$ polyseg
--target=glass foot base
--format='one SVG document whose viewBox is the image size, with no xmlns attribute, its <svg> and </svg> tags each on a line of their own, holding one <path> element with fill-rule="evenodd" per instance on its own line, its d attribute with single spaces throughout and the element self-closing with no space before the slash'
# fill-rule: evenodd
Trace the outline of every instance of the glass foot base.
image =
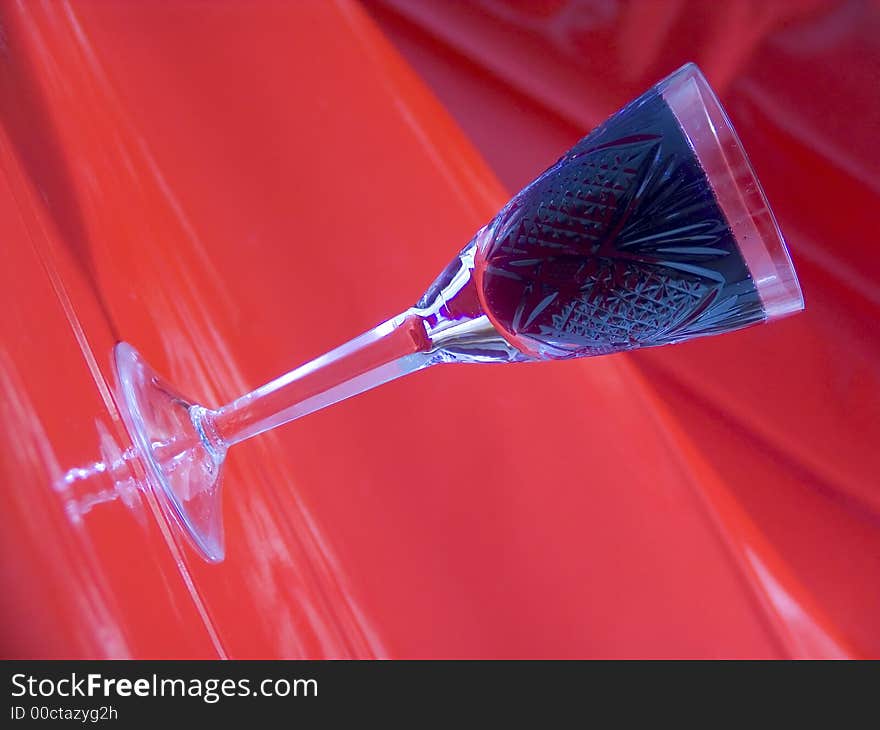
<svg viewBox="0 0 880 730">
<path fill-rule="evenodd" d="M 225 447 L 213 431 L 207 410 L 183 397 L 149 366 L 128 343 L 119 343 L 115 349 L 116 368 L 123 400 L 121 411 L 127 428 L 138 452 L 146 466 L 149 479 L 160 488 L 156 492 L 165 497 L 179 523 L 202 555 L 210 562 L 221 562 L 225 555 L 222 507 L 220 496 L 222 464 L 225 456 Z"/>
</svg>

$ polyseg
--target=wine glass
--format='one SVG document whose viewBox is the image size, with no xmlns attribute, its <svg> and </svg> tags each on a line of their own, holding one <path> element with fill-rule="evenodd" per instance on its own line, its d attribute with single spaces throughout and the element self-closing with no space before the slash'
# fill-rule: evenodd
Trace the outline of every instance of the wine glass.
<svg viewBox="0 0 880 730">
<path fill-rule="evenodd" d="M 225 550 L 220 495 L 223 463 L 229 446 L 421 368 L 446 363 L 507 363 L 585 357 L 671 343 L 726 332 L 802 310 L 803 298 L 784 240 L 735 131 L 704 76 L 694 64 L 687 64 L 608 119 L 517 194 L 457 255 L 414 306 L 351 341 L 214 410 L 178 393 L 126 343 L 117 344 L 115 354 L 123 417 L 150 478 L 202 555 L 211 562 L 223 560 Z"/>
</svg>

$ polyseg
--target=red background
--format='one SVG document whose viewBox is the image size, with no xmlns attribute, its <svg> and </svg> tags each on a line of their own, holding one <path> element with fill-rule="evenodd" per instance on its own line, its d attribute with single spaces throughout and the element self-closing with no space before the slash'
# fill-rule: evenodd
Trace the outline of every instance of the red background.
<svg viewBox="0 0 880 730">
<path fill-rule="evenodd" d="M 5 441 L 0 449 L 0 654 L 5 657 L 297 657 L 880 656 L 880 490 L 876 444 L 880 435 L 880 266 L 875 233 L 880 190 L 880 6 L 875 2 L 407 2 L 371 0 L 366 9 L 352 2 L 4 4 L 0 10 L 0 171 L 0 413 Z M 236 447 L 230 454 L 224 494 L 228 559 L 217 567 L 200 561 L 148 491 L 137 490 L 140 467 L 119 457 L 129 446 L 113 397 L 112 344 L 127 339 L 185 391 L 215 406 L 408 307 L 445 263 L 510 194 L 614 109 L 689 59 L 699 62 L 733 117 L 788 239 L 807 299 L 807 313 L 766 327 L 659 350 L 576 362 L 504 367 L 450 366 L 412 376 Z"/>
</svg>

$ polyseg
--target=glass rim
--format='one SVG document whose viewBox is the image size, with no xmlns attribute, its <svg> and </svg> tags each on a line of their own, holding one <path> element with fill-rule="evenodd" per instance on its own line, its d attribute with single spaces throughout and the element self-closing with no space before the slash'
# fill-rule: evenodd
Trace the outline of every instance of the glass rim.
<svg viewBox="0 0 880 730">
<path fill-rule="evenodd" d="M 756 287 L 768 320 L 801 311 L 804 307 L 804 298 L 785 240 L 753 167 L 731 122 L 714 91 L 696 64 L 687 63 L 658 84 L 656 88 L 674 114 L 699 160 L 736 240 Z"/>
</svg>

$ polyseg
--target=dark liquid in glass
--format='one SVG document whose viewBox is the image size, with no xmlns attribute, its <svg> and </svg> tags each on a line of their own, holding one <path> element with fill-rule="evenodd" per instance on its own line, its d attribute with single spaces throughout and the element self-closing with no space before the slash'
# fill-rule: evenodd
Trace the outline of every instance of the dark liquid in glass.
<svg viewBox="0 0 880 730">
<path fill-rule="evenodd" d="M 662 344 L 748 325 L 764 319 L 764 311 L 755 286 L 699 160 L 671 109 L 656 90 L 646 93 L 587 136 L 530 185 L 520 192 L 478 236 L 477 273 L 483 305 L 496 327 L 520 349 L 535 356 L 554 359 L 600 354 Z"/>
</svg>

